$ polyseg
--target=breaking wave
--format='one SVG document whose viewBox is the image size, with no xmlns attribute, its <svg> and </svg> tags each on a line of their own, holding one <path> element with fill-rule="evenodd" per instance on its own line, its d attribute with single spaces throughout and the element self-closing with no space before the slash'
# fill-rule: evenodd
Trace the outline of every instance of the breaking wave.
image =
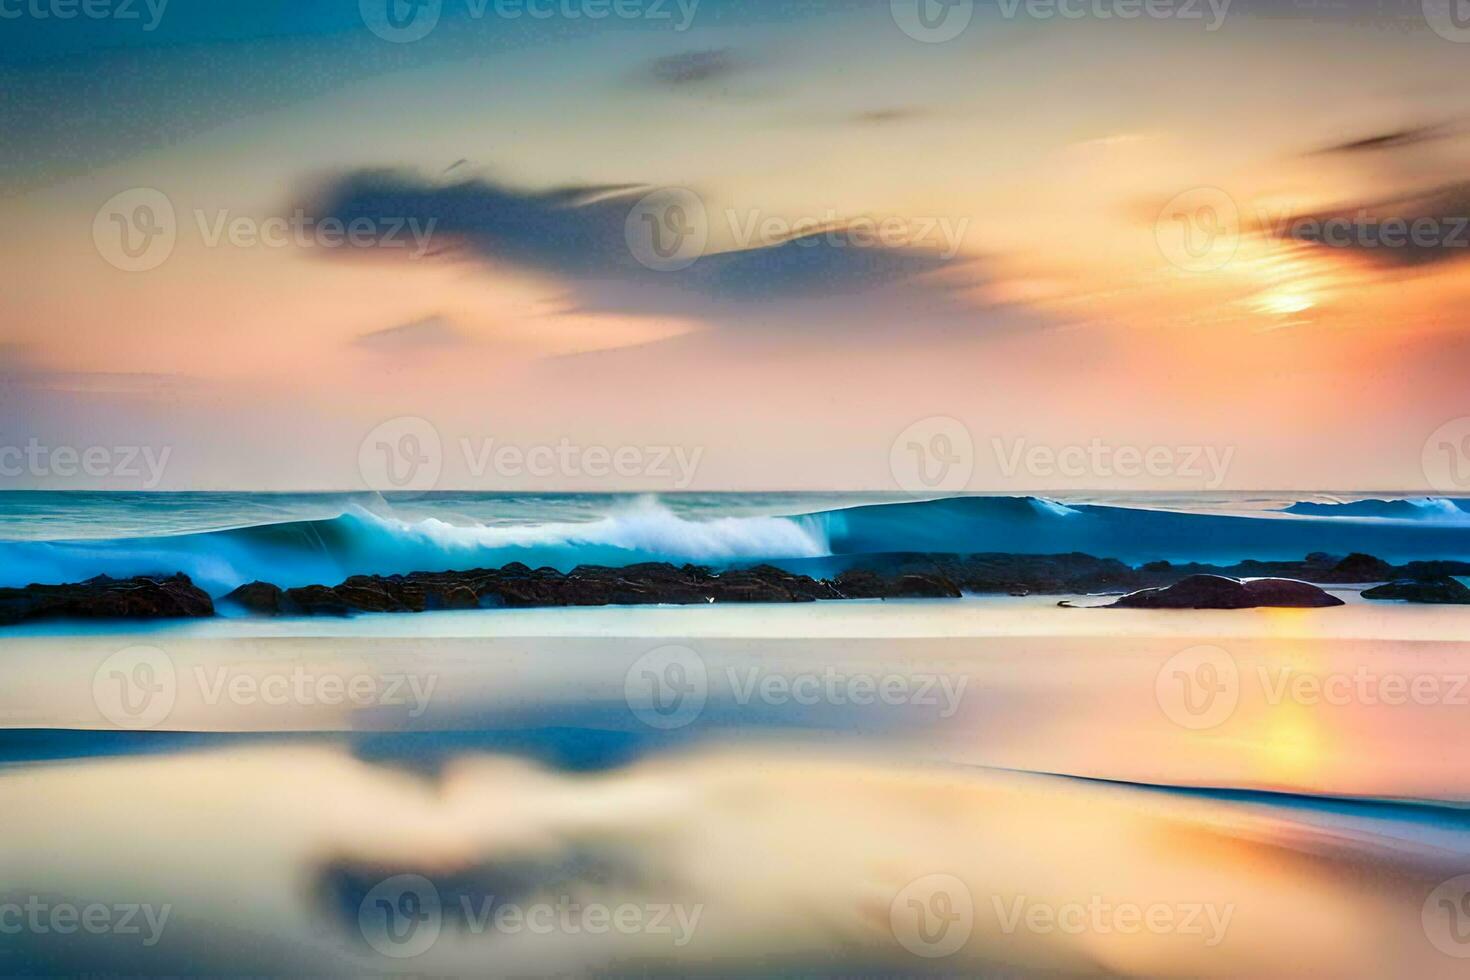
<svg viewBox="0 0 1470 980">
<path fill-rule="evenodd" d="M 1057 554 L 1079 552 L 1137 563 L 1154 560 L 1220 562 L 1299 559 L 1310 553 L 1367 552 L 1391 561 L 1470 558 L 1470 515 L 1453 500 L 1430 498 L 1296 504 L 1279 511 L 1215 513 L 1143 507 L 1060 503 L 1040 498 L 971 496 L 859 506 L 790 515 L 680 515 L 655 498 L 639 498 L 591 520 L 488 525 L 421 515 L 410 520 L 384 503 L 374 508 L 350 502 L 338 516 L 182 534 L 78 540 L 0 542 L 0 586 L 79 581 L 100 574 L 116 576 L 184 572 L 216 596 L 256 578 L 285 586 L 338 582 L 352 574 L 388 574 L 498 567 L 515 561 L 567 571 L 582 564 L 619 566 L 648 561 L 728 565 L 902 552 Z"/>
</svg>

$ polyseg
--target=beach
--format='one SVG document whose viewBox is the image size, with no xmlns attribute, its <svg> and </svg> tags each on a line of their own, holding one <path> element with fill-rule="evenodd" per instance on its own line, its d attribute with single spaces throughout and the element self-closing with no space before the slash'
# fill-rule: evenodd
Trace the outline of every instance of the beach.
<svg viewBox="0 0 1470 980">
<path fill-rule="evenodd" d="M 1470 841 L 1470 774 L 1457 749 L 1470 735 L 1470 651 L 1456 607 L 1370 602 L 1349 586 L 1327 587 L 1345 606 L 1297 609 L 1168 610 L 1095 608 L 1097 597 L 1040 595 L 759 604 L 458 610 L 347 616 L 220 616 L 135 622 L 47 621 L 10 626 L 1 639 L 0 808 L 9 815 L 0 857 L 12 900 L 0 903 L 0 924 L 25 921 L 0 963 L 6 972 L 95 971 L 258 973 L 876 975 L 968 972 L 1020 976 L 1290 976 L 1305 958 L 1322 974 L 1369 977 L 1412 967 L 1419 976 L 1455 976 L 1468 946 L 1457 927 Z M 102 931 L 64 930 L 89 907 Z M 136 933 L 111 921 L 135 906 Z"/>
</svg>

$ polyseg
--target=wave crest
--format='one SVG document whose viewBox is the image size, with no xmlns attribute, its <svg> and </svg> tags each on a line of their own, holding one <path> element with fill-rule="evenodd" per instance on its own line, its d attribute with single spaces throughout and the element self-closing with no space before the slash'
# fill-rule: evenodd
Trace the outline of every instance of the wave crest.
<svg viewBox="0 0 1470 980">
<path fill-rule="evenodd" d="M 829 554 L 822 523 L 813 517 L 729 517 L 700 521 L 683 519 L 652 498 L 645 498 L 591 522 L 496 527 L 455 525 L 437 518 L 410 521 L 355 505 L 336 518 L 165 537 L 83 541 L 0 543 L 0 586 L 21 586 L 34 582 L 70 582 L 105 573 L 116 577 L 182 571 L 213 594 L 220 594 L 258 578 L 285 586 L 336 582 L 354 574 L 388 574 L 495 567 L 517 561 L 567 571 L 580 564 L 624 565 L 645 561 L 719 563 L 776 558 L 814 558 Z"/>
<path fill-rule="evenodd" d="M 1350 517 L 1461 523 L 1470 523 L 1470 512 L 1460 505 L 1469 501 L 1438 497 L 1397 499 L 1370 499 L 1351 501 L 1313 502 L 1298 502 L 1284 509 L 1285 513 L 1307 516 Z"/>
</svg>

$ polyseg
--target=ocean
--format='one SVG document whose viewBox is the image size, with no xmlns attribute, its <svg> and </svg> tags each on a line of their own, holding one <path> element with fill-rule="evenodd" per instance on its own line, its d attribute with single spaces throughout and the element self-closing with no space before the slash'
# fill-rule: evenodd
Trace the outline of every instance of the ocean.
<svg viewBox="0 0 1470 980">
<path fill-rule="evenodd" d="M 1156 560 L 1221 562 L 1299 559 L 1312 552 L 1366 551 L 1393 562 L 1470 555 L 1470 500 L 1245 494 L 1186 497 L 1161 495 L 1030 497 L 972 495 L 928 500 L 864 494 L 679 494 L 655 496 L 459 493 L 392 495 L 212 493 L 156 494 L 21 492 L 0 494 L 0 587 L 182 571 L 216 597 L 255 579 L 286 586 L 334 584 L 352 574 L 386 574 L 496 567 L 515 561 L 567 571 L 582 563 L 617 566 L 652 560 L 722 566 L 901 552 L 1085 553 L 1137 563 Z"/>
</svg>

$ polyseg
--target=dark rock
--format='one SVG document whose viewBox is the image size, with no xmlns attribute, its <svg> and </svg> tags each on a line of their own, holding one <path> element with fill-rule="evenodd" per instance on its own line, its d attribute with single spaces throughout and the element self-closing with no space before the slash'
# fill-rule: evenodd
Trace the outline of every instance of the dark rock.
<svg viewBox="0 0 1470 980">
<path fill-rule="evenodd" d="M 1421 580 L 1401 580 L 1363 591 L 1361 595 L 1367 600 L 1398 600 L 1413 603 L 1438 604 L 1470 604 L 1470 588 L 1453 578 L 1441 577 Z"/>
<path fill-rule="evenodd" d="M 1414 561 L 1395 568 L 1393 575 L 1384 577 L 1387 580 L 1429 580 L 1457 576 L 1470 576 L 1470 563 L 1459 561 Z"/>
<path fill-rule="evenodd" d="M 310 615 L 346 615 L 352 611 L 352 606 L 333 589 L 319 584 L 285 590 L 282 602 L 283 612 Z"/>
<path fill-rule="evenodd" d="M 1329 584 L 1347 584 L 1392 577 L 1392 566 L 1369 555 L 1332 556 L 1317 554 L 1304 561 L 1243 561 L 1229 566 L 1152 561 L 1135 568 L 1115 559 L 1102 559 L 1082 553 L 1035 555 L 1000 553 L 955 554 L 893 553 L 854 557 L 832 583 L 845 595 L 856 598 L 896 593 L 894 584 L 901 575 L 923 575 L 956 585 L 963 594 L 1058 595 L 1122 593 L 1170 586 L 1197 574 L 1243 579 L 1288 579 Z M 783 562 L 794 570 L 828 571 L 837 558 Z M 1315 593 L 1300 597 L 1285 596 L 1286 604 L 1314 599 Z M 1238 600 L 1262 605 L 1258 597 Z"/>
<path fill-rule="evenodd" d="M 908 573 L 900 576 L 890 584 L 892 591 L 889 597 L 908 598 L 959 598 L 962 594 L 960 588 L 946 576 L 914 573 Z"/>
<path fill-rule="evenodd" d="M 332 590 L 336 598 L 351 610 L 377 612 L 423 612 L 427 607 L 427 601 L 423 588 L 405 587 L 402 578 L 398 576 L 384 578 L 360 575 L 351 577 Z M 318 593 L 314 598 L 318 601 L 329 601 Z"/>
<path fill-rule="evenodd" d="M 1463 603 L 1469 590 L 1447 577 L 1470 574 L 1470 562 L 1420 561 L 1397 566 L 1361 552 L 1341 557 L 1317 552 L 1301 560 L 1242 561 L 1229 566 L 1152 561 L 1138 567 L 1081 553 L 1041 555 L 998 553 L 892 553 L 796 560 L 716 571 L 692 564 L 646 563 L 625 567 L 580 566 L 567 573 L 514 562 L 498 569 L 353 576 L 336 586 L 312 585 L 284 590 L 268 582 L 249 582 L 225 598 L 259 615 L 345 615 L 355 612 L 421 612 L 425 610 L 667 604 L 801 602 L 850 598 L 955 598 L 963 594 L 1054 595 L 1128 593 L 1114 605 L 1139 608 L 1246 608 L 1254 606 L 1328 606 L 1341 602 L 1309 583 L 1344 584 L 1394 580 L 1394 587 L 1364 592 L 1367 598 Z M 45 617 L 148 617 L 213 615 L 213 603 L 183 575 L 117 581 L 103 577 L 82 584 L 0 589 L 0 625 Z"/>
<path fill-rule="evenodd" d="M 1294 579 L 1280 578 L 1246 579 L 1243 584 L 1257 606 L 1291 608 L 1319 608 L 1345 605 L 1345 601 L 1312 584 Z"/>
<path fill-rule="evenodd" d="M 465 610 L 479 608 L 480 602 L 474 591 L 467 586 L 450 586 L 442 594 L 436 593 L 427 596 L 427 608 L 431 610 L 443 609 L 448 610 Z"/>
<path fill-rule="evenodd" d="M 1131 567 L 1115 559 L 1100 559 L 1080 553 L 1054 555 L 1027 555 L 981 554 L 951 557 L 938 562 L 934 571 L 957 584 L 963 592 L 1011 594 L 1023 589 L 1029 592 L 1048 594 L 1069 594 L 1137 588 L 1144 583 Z"/>
<path fill-rule="evenodd" d="M 710 591 L 710 598 L 717 602 L 807 602 L 822 599 L 835 599 L 843 597 L 830 584 L 788 572 L 770 565 L 760 565 L 749 569 L 728 571 L 711 578 L 713 587 Z"/>
<path fill-rule="evenodd" d="M 69 618 L 100 619 L 141 619 L 206 617 L 214 614 L 214 606 L 207 593 L 193 585 L 188 576 L 177 574 L 170 577 L 141 576 L 128 579 L 116 579 L 100 576 L 78 584 L 52 585 L 31 584 L 25 587 L 0 589 L 0 624 L 7 625 L 30 620 Z"/>
<path fill-rule="evenodd" d="M 1252 605 L 1249 594 L 1240 580 L 1214 575 L 1202 574 L 1191 576 L 1173 585 L 1136 591 L 1114 601 L 1111 605 L 1124 608 L 1246 608 Z"/>
<path fill-rule="evenodd" d="M 282 612 L 283 590 L 279 587 L 270 583 L 255 581 L 239 587 L 224 597 L 225 601 L 230 601 L 253 613 L 261 615 L 278 615 Z"/>
<path fill-rule="evenodd" d="M 1393 567 L 1388 563 L 1376 557 L 1360 553 L 1352 553 L 1338 562 L 1333 568 L 1333 573 L 1343 581 L 1370 582 L 1383 581 L 1393 576 Z"/>
<path fill-rule="evenodd" d="M 833 585 L 842 596 L 849 598 L 958 598 L 963 594 L 956 583 L 942 574 L 917 572 L 901 572 L 892 576 L 885 576 L 870 569 L 850 569 L 837 576 Z"/>
<path fill-rule="evenodd" d="M 624 567 L 580 566 L 565 574 L 550 568 L 535 569 L 516 563 L 501 568 L 385 576 L 354 576 L 334 587 L 316 585 L 271 592 L 274 587 L 254 582 L 229 596 L 250 610 L 266 614 L 343 615 L 355 612 L 419 612 L 438 609 L 509 608 L 619 605 L 781 602 L 802 602 L 843 597 L 831 584 L 767 565 L 715 573 L 701 566 L 646 563 Z M 890 585 L 890 594 L 909 594 L 919 587 L 898 580 Z"/>
<path fill-rule="evenodd" d="M 1141 586 L 1163 586 L 1179 581 L 1190 575 L 1211 574 L 1237 578 L 1286 578 L 1321 584 L 1353 584 L 1385 580 L 1407 576 L 1418 577 L 1371 555 L 1356 553 L 1343 557 L 1315 551 L 1300 561 L 1273 561 L 1246 560 L 1230 565 L 1148 563 L 1138 568 L 1137 577 L 1144 579 Z"/>
<path fill-rule="evenodd" d="M 316 586 L 288 590 L 273 604 L 267 591 L 261 600 L 243 604 L 265 613 L 344 614 L 355 612 L 416 612 L 434 609 L 502 608 L 670 604 L 796 602 L 850 598 L 954 598 L 964 594 L 1063 595 L 1131 592 L 1119 605 L 1162 608 L 1245 608 L 1264 605 L 1307 606 L 1336 605 L 1339 601 L 1297 578 L 1334 583 L 1354 582 L 1392 567 L 1369 555 L 1315 556 L 1316 561 L 1245 561 L 1229 567 L 1232 577 L 1222 577 L 1217 566 L 1152 562 L 1135 569 L 1122 562 L 1078 553 L 1046 555 L 893 553 L 850 558 L 809 559 L 715 571 L 703 566 L 644 563 L 625 567 L 579 566 L 568 573 L 516 563 L 499 568 L 383 576 L 354 576 L 336 587 Z"/>
<path fill-rule="evenodd" d="M 1311 584 L 1294 580 L 1274 578 L 1242 580 L 1215 575 L 1193 575 L 1167 587 L 1146 589 L 1126 595 L 1111 603 L 1110 607 L 1131 608 L 1214 609 L 1235 609 L 1259 607 L 1323 607 L 1344 605 L 1342 600 Z"/>
<path fill-rule="evenodd" d="M 833 583 L 845 595 L 856 598 L 894 595 L 902 576 L 919 575 L 928 581 L 909 584 L 921 589 L 924 595 L 954 595 L 951 585 L 961 594 L 1075 594 L 1081 592 L 1134 589 L 1150 583 L 1123 562 L 1076 553 L 1056 555 L 894 553 L 862 556 L 839 574 Z M 828 569 L 833 559 L 810 559 L 784 563 L 792 569 Z"/>
</svg>

